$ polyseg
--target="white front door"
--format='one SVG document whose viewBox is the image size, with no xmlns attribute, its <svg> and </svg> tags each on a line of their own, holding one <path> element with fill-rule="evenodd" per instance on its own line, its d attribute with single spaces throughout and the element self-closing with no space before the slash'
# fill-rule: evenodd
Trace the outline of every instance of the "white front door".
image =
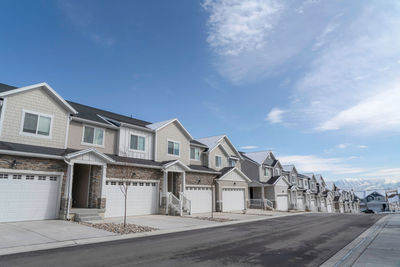
<svg viewBox="0 0 400 267">
<path fill-rule="evenodd" d="M 222 192 L 223 210 L 224 212 L 231 211 L 235 211 L 244 210 L 245 208 L 245 190 L 242 188 L 223 188 Z"/>
<path fill-rule="evenodd" d="M 48 175 L 43 174 L 39 175 L 29 174 L 12 174 L 0 173 L 0 222 L 54 219 L 58 218 L 58 210 L 60 186 L 60 176 Z"/>
<path fill-rule="evenodd" d="M 185 195 L 191 202 L 191 212 L 194 213 L 202 213 L 211 212 L 213 207 L 212 200 L 212 188 L 210 187 L 201 187 L 187 186 L 186 188 Z"/>
<path fill-rule="evenodd" d="M 288 196 L 286 195 L 278 195 L 277 198 L 277 207 L 276 209 L 280 211 L 287 211 L 288 209 Z"/>
<path fill-rule="evenodd" d="M 158 183 L 154 182 L 138 181 L 131 182 L 128 188 L 127 201 L 127 216 L 138 215 L 143 215 L 154 214 L 158 212 Z M 124 215 L 124 195 L 121 190 L 122 186 L 119 181 L 108 180 L 105 185 L 106 195 L 106 206 L 105 217 L 120 217 Z"/>
</svg>

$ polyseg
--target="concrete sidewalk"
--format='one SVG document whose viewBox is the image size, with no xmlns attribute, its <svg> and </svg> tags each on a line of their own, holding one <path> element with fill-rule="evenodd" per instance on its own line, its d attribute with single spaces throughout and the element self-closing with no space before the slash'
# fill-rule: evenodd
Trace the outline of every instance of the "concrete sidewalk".
<svg viewBox="0 0 400 267">
<path fill-rule="evenodd" d="M 371 266 L 400 266 L 400 214 L 384 216 L 371 227 L 364 232 L 336 254 L 320 266 L 324 267 L 344 267 L 355 266 L 360 267 Z"/>
<path fill-rule="evenodd" d="M 400 213 L 395 215 L 388 215 L 388 219 L 386 224 L 353 265 L 358 267 L 373 266 L 400 266 Z"/>
</svg>

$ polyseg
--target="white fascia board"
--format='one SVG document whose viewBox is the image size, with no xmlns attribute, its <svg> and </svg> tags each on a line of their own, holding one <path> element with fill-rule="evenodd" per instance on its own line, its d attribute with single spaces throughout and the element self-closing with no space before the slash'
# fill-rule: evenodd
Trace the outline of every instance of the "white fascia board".
<svg viewBox="0 0 400 267">
<path fill-rule="evenodd" d="M 24 87 L 19 88 L 12 90 L 7 91 L 2 93 L 0 93 L 0 97 L 2 97 L 18 93 L 42 87 L 46 88 L 49 92 L 67 108 L 71 113 L 76 114 L 78 113 L 75 109 L 62 98 L 55 90 L 50 87 L 47 83 L 43 82 L 44 83 L 40 83 Z"/>
<path fill-rule="evenodd" d="M 183 129 L 184 132 L 192 141 L 193 137 L 191 135 L 182 124 L 176 117 L 175 119 L 173 119 L 167 123 L 156 129 L 154 130 L 157 132 L 162 129 L 171 124 L 172 123 L 177 122 L 179 126 Z"/>
<path fill-rule="evenodd" d="M 0 154 L 13 155 L 18 156 L 31 157 L 42 158 L 59 159 L 61 160 L 65 158 L 62 156 L 53 155 L 36 153 L 26 152 L 17 151 L 5 150 L 0 150 Z"/>
<path fill-rule="evenodd" d="M 115 126 L 105 122 L 106 123 L 102 123 L 94 121 L 81 118 L 72 116 L 71 119 L 71 120 L 81 122 L 98 126 L 106 128 L 115 129 L 119 129 L 119 127 Z"/>
<path fill-rule="evenodd" d="M 87 149 L 71 153 L 65 156 L 66 159 L 71 159 L 75 157 L 89 153 L 93 153 L 102 158 L 110 163 L 114 163 L 116 161 L 111 158 L 100 152 L 95 149 L 91 148 L 90 148 L 88 149 Z"/>
<path fill-rule="evenodd" d="M 123 126 L 127 128 L 131 128 L 136 129 L 143 131 L 154 133 L 156 131 L 151 129 L 150 129 L 146 127 L 143 127 L 127 123 L 123 122 L 119 122 L 121 123 L 121 126 Z"/>
<path fill-rule="evenodd" d="M 181 160 L 176 160 L 171 162 L 170 162 L 164 165 L 163 164 L 163 169 L 166 169 L 173 165 L 177 164 L 181 166 L 181 167 L 187 171 L 190 171 L 191 169 L 180 161 Z"/>
</svg>

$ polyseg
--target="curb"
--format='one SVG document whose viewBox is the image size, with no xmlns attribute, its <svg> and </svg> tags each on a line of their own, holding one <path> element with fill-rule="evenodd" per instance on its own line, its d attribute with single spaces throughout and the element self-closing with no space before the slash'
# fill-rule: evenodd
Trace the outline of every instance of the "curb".
<svg viewBox="0 0 400 267">
<path fill-rule="evenodd" d="M 354 263 L 368 247 L 372 242 L 375 238 L 382 230 L 386 226 L 389 216 L 385 216 L 380 219 L 373 225 L 362 233 L 356 238 L 346 246 L 339 251 L 333 256 L 322 264 L 321 263 L 320 267 L 348 267 L 353 265 Z"/>
<path fill-rule="evenodd" d="M 300 215 L 298 214 L 284 214 L 286 215 L 272 216 L 264 216 L 263 218 L 259 218 L 236 221 L 223 222 L 219 224 L 213 225 L 191 226 L 191 227 L 171 229 L 165 230 L 158 230 L 150 232 L 136 233 L 121 235 L 91 238 L 71 240 L 65 241 L 54 242 L 42 244 L 23 246 L 8 248 L 0 249 L 0 256 L 2 256 L 20 253 L 60 248 L 69 247 L 99 243 L 139 238 L 143 237 L 163 235 L 166 234 L 182 232 L 210 228 L 214 228 L 245 223 L 255 222 L 260 221 L 289 216 Z"/>
</svg>

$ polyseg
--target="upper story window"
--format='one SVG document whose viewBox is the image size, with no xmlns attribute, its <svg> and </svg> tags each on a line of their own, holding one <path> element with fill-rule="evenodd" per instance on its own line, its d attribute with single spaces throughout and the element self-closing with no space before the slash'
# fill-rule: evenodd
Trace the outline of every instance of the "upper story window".
<svg viewBox="0 0 400 267">
<path fill-rule="evenodd" d="M 90 126 L 84 126 L 83 143 L 86 144 L 98 146 L 104 146 L 104 129 Z"/>
<path fill-rule="evenodd" d="M 236 160 L 230 159 L 229 160 L 229 167 L 235 167 L 236 165 Z"/>
<path fill-rule="evenodd" d="M 132 133 L 130 140 L 130 149 L 134 150 L 145 151 L 145 137 L 143 136 L 133 135 Z"/>
<path fill-rule="evenodd" d="M 292 184 L 296 184 L 296 175 L 294 174 L 291 175 Z"/>
<path fill-rule="evenodd" d="M 275 176 L 280 176 L 281 175 L 280 170 L 279 168 L 275 168 L 274 171 L 275 172 Z"/>
<path fill-rule="evenodd" d="M 168 141 L 168 153 L 169 155 L 180 156 L 180 143 L 172 141 Z"/>
<path fill-rule="evenodd" d="M 308 181 L 306 180 L 304 181 L 305 187 L 308 187 Z"/>
<path fill-rule="evenodd" d="M 23 116 L 23 120 L 22 133 L 35 135 L 42 136 L 50 136 L 51 127 L 52 121 L 52 117 L 53 116 L 36 113 L 30 112 L 24 112 Z"/>
<path fill-rule="evenodd" d="M 220 156 L 215 156 L 215 166 L 217 167 L 221 167 L 222 165 L 222 157 Z"/>
<path fill-rule="evenodd" d="M 264 176 L 269 177 L 270 175 L 270 169 L 268 168 L 264 168 Z"/>
<path fill-rule="evenodd" d="M 199 161 L 200 159 L 200 148 L 191 147 L 190 150 L 190 158 L 191 160 L 195 160 Z"/>
</svg>

